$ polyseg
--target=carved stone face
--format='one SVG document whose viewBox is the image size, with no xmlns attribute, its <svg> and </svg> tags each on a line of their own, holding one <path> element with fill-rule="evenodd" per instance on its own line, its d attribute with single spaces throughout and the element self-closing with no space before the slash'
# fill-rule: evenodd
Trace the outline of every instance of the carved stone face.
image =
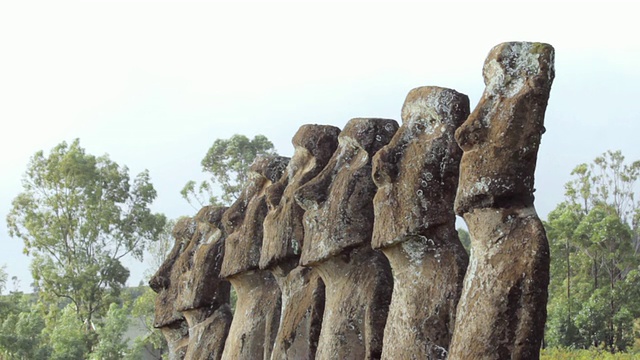
<svg viewBox="0 0 640 360">
<path fill-rule="evenodd" d="M 397 122 L 393 120 L 357 118 L 349 121 L 339 136 L 337 149 L 324 169 L 314 178 L 298 189 L 295 195 L 296 200 L 305 211 L 304 220 L 305 237 L 300 261 L 301 265 L 308 265 L 325 260 L 351 247 L 370 243 L 373 224 L 373 207 L 372 200 L 376 189 L 371 178 L 371 158 L 380 148 L 388 143 L 398 128 Z"/>
<path fill-rule="evenodd" d="M 461 162 L 461 171 L 455 207 L 456 213 L 460 215 L 476 208 L 520 206 L 529 206 L 533 204 L 534 174 L 541 135 L 544 133 L 544 115 L 554 74 L 554 50 L 550 45 L 539 43 L 513 42 L 500 44 L 492 49 L 485 62 L 483 72 L 486 88 L 479 103 L 467 120 L 456 132 L 456 140 L 464 152 Z"/>
<path fill-rule="evenodd" d="M 173 229 L 172 234 L 175 240 L 174 246 L 169 254 L 167 258 L 154 275 L 149 282 L 150 287 L 157 293 L 155 305 L 155 318 L 154 327 L 158 328 L 169 327 L 181 327 L 178 323 L 185 322 L 184 317 L 177 311 L 176 306 L 179 290 L 179 280 L 183 270 L 175 266 L 176 261 L 189 245 L 196 229 L 196 225 L 194 220 L 190 218 L 182 218 L 176 224 Z"/>
<path fill-rule="evenodd" d="M 268 188 L 266 196 L 269 211 L 264 222 L 264 238 L 261 255 L 260 267 L 265 269 L 277 264 L 281 265 L 287 259 L 295 259 L 291 266 L 297 265 L 297 261 L 302 250 L 304 235 L 302 220 L 304 211 L 297 203 L 294 198 L 295 191 L 317 175 L 326 165 L 337 147 L 340 129 L 334 126 L 314 125 L 303 125 L 298 131 L 292 140 L 295 150 L 285 172 L 278 182 Z"/>
<path fill-rule="evenodd" d="M 196 230 L 192 240 L 177 260 L 174 266 L 180 274 L 178 285 L 177 310 L 182 311 L 207 307 L 216 308 L 224 303 L 228 303 L 230 283 L 219 278 L 219 274 L 224 254 L 224 237 L 221 229 L 221 219 L 226 207 L 220 207 L 204 206 L 195 217 Z"/>
<path fill-rule="evenodd" d="M 225 254 L 220 275 L 224 277 L 229 277 L 239 273 L 258 268 L 263 237 L 263 222 L 267 212 L 267 208 L 265 196 L 267 188 L 277 181 L 281 176 L 288 163 L 288 158 L 277 156 L 267 156 L 257 158 L 250 168 L 248 181 L 239 198 L 223 215 L 222 219 L 224 230 L 228 235 L 225 241 Z"/>
<path fill-rule="evenodd" d="M 378 189 L 374 199 L 375 222 L 372 244 L 374 248 L 384 247 L 403 241 L 403 237 L 414 235 L 423 235 L 429 227 L 455 221 L 453 206 L 458 180 L 460 158 L 462 153 L 454 138 L 455 129 L 462 124 L 469 114 L 469 102 L 468 97 L 453 90 L 436 87 L 420 87 L 412 90 L 408 95 L 402 110 L 403 124 L 388 145 L 377 152 L 373 159 L 373 179 Z"/>
</svg>

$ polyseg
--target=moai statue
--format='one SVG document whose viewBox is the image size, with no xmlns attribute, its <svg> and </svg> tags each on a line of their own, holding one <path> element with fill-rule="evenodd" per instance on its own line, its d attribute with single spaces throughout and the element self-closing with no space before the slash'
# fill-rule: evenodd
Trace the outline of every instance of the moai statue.
<svg viewBox="0 0 640 360">
<path fill-rule="evenodd" d="M 498 45 L 491 50 L 485 62 L 483 72 L 486 88 L 476 108 L 455 134 L 457 141 L 464 152 L 461 161 L 459 186 L 455 202 L 455 213 L 464 217 L 470 232 L 472 252 L 457 313 L 456 324 L 450 350 L 450 359 L 537 359 L 543 338 L 549 277 L 549 250 L 545 231 L 533 205 L 534 173 L 540 140 L 544 130 L 544 116 L 554 75 L 554 50 L 550 45 L 540 43 L 512 42 Z"/>
<path fill-rule="evenodd" d="M 260 263 L 261 269 L 270 270 L 278 283 L 282 294 L 282 307 L 280 325 L 275 341 L 271 360 L 298 359 L 314 359 L 322 320 L 324 305 L 324 284 L 314 268 L 298 266 L 304 238 L 304 230 L 302 220 L 304 211 L 296 202 L 294 196 L 295 191 L 317 175 L 326 165 L 337 147 L 340 129 L 334 126 L 314 125 L 303 125 L 292 139 L 295 151 L 281 179 L 267 189 L 267 202 L 269 210 L 264 222 L 264 235 Z"/>
<path fill-rule="evenodd" d="M 316 359 L 379 359 L 382 351 L 382 338 L 392 291 L 392 276 L 388 261 L 383 254 L 371 248 L 371 239 L 373 227 L 373 199 L 376 189 L 371 177 L 371 158 L 380 148 L 388 143 L 398 128 L 395 120 L 358 118 L 349 121 L 339 136 L 339 145 L 326 167 L 315 177 L 296 191 L 295 198 L 304 210 L 304 237 L 300 263 L 304 266 L 312 266 L 318 270 L 325 284 L 325 306 L 321 331 L 316 354 Z"/>
<path fill-rule="evenodd" d="M 444 359 L 448 351 L 455 321 L 456 307 L 461 293 L 464 276 L 468 263 L 468 256 L 458 237 L 455 225 L 454 201 L 458 182 L 460 160 L 462 153 L 454 138 L 455 131 L 469 116 L 469 101 L 467 96 L 450 89 L 435 87 L 422 87 L 411 90 L 402 108 L 402 125 L 389 144 L 377 152 L 373 159 L 373 179 L 378 188 L 374 201 L 375 219 L 372 246 L 383 251 L 390 262 L 393 273 L 393 293 L 384 334 L 382 359 Z"/>
<path fill-rule="evenodd" d="M 176 309 L 183 314 L 189 326 L 189 345 L 184 359 L 192 360 L 217 360 L 221 358 L 224 344 L 228 334 L 232 318 L 230 303 L 230 285 L 228 281 L 218 278 L 224 254 L 224 237 L 221 228 L 221 219 L 226 207 L 220 207 L 204 206 L 195 217 L 196 229 L 191 241 L 177 260 L 174 265 L 180 276 L 177 284 L 178 290 L 176 305 Z"/>
<path fill-rule="evenodd" d="M 270 272 L 258 269 L 263 237 L 263 222 L 267 212 L 265 196 L 266 189 L 280 178 L 288 162 L 288 158 L 274 156 L 258 157 L 250 168 L 248 180 L 239 198 L 223 215 L 222 219 L 224 230 L 228 235 L 225 241 L 225 252 L 220 275 L 230 281 L 237 294 L 237 299 L 235 313 L 224 349 L 222 359 L 243 360 L 270 359 L 273 343 L 278 329 L 281 306 L 281 295 L 278 285 Z"/>
<path fill-rule="evenodd" d="M 157 294 L 155 302 L 155 313 L 154 328 L 160 328 L 167 341 L 170 360 L 179 360 L 184 359 L 189 342 L 188 325 L 183 315 L 177 311 L 177 303 L 179 295 L 179 282 L 182 270 L 174 266 L 176 261 L 189 245 L 196 229 L 195 221 L 191 218 L 182 218 L 176 224 L 172 230 L 172 235 L 175 240 L 174 246 L 166 259 L 149 281 L 149 285 Z"/>
</svg>

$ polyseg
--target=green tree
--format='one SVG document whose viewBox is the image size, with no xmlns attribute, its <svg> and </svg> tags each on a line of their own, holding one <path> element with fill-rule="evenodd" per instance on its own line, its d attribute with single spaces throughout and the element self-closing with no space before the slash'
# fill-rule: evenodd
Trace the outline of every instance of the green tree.
<svg viewBox="0 0 640 360">
<path fill-rule="evenodd" d="M 466 230 L 462 228 L 458 228 L 457 230 L 460 241 L 467 252 L 468 254 L 470 251 L 471 245 L 471 241 L 469 232 Z"/>
<path fill-rule="evenodd" d="M 23 239 L 25 247 L 24 252 L 34 257 L 30 268 L 40 295 L 45 303 L 59 302 L 63 304 L 69 303 L 80 323 L 90 332 L 93 320 L 103 315 L 109 306 L 118 296 L 129 275 L 129 271 L 122 265 L 121 260 L 124 256 L 131 255 L 140 260 L 148 243 L 159 238 L 166 220 L 164 215 L 151 213 L 149 206 L 156 196 L 147 171 L 140 173 L 131 181 L 127 167 L 123 167 L 114 162 L 106 155 L 99 157 L 87 154 L 77 139 L 69 145 L 65 141 L 53 148 L 47 156 L 41 150 L 31 158 L 22 182 L 24 190 L 13 201 L 7 220 L 10 236 Z"/>
<path fill-rule="evenodd" d="M 251 140 L 243 135 L 234 134 L 230 139 L 216 139 L 201 162 L 203 171 L 212 175 L 210 181 L 203 181 L 198 185 L 194 180 L 187 182 L 180 194 L 193 206 L 198 205 L 203 206 L 207 204 L 222 205 L 229 205 L 238 197 L 247 179 L 247 170 L 258 155 L 276 154 L 272 142 L 262 135 L 257 135 Z M 223 195 L 219 196 L 214 196 L 214 188 L 218 185 Z"/>
<path fill-rule="evenodd" d="M 143 333 L 135 339 L 132 347 L 123 358 L 132 360 L 144 357 L 157 356 L 157 359 L 161 359 L 163 354 L 166 355 L 168 347 L 165 339 L 160 330 L 153 327 L 155 311 L 155 301 L 157 294 L 148 286 L 140 286 L 141 292 L 134 301 L 131 313 L 133 327 L 140 329 Z M 147 282 L 165 261 L 174 245 L 174 240 L 172 232 L 177 220 L 168 220 L 165 225 L 164 230 L 159 239 L 148 246 L 147 250 L 146 259 L 148 267 L 145 271 L 145 276 Z"/>
<path fill-rule="evenodd" d="M 595 159 L 593 163 L 578 165 L 572 172 L 574 179 L 566 185 L 566 199 L 551 212 L 545 224 L 552 254 L 548 331 L 548 343 L 553 346 L 588 347 L 606 347 L 610 352 L 623 351 L 633 344 L 633 323 L 640 315 L 637 290 L 640 284 L 636 275 L 640 268 L 638 223 L 640 206 L 634 199 L 634 188 L 640 174 L 640 161 L 625 165 L 622 153 L 609 151 Z"/>
<path fill-rule="evenodd" d="M 174 239 L 172 235 L 172 231 L 177 221 L 172 219 L 166 222 L 163 232 L 160 235 L 157 240 L 150 244 L 147 249 L 145 261 L 149 265 L 145 271 L 145 281 L 148 281 L 161 266 L 167 258 L 174 245 Z"/>
<path fill-rule="evenodd" d="M 48 344 L 48 340 L 43 331 L 45 328 L 45 322 L 43 314 L 41 311 L 42 307 L 32 302 L 35 297 L 17 292 L 12 293 L 1 300 L 12 306 L 4 308 L 5 311 L 0 315 L 0 359 L 48 359 L 51 349 Z"/>
<path fill-rule="evenodd" d="M 2 265 L 1 267 L 0 265 L 0 294 L 1 296 L 4 291 L 8 280 L 8 275 L 5 269 L 6 269 L 6 265 Z"/>
<path fill-rule="evenodd" d="M 56 318 L 54 323 L 48 327 L 47 332 L 49 336 L 50 345 L 52 350 L 50 359 L 55 360 L 82 360 L 86 358 L 86 354 L 91 350 L 88 347 L 89 341 L 86 339 L 91 336 L 85 331 L 85 325 L 79 317 L 74 306 L 70 303 L 61 311 L 60 316 Z"/>
<path fill-rule="evenodd" d="M 126 306 L 119 306 L 115 303 L 112 303 L 102 323 L 96 330 L 99 340 L 90 357 L 91 360 L 118 360 L 122 359 L 127 349 L 127 343 L 123 336 L 128 328 L 130 321 L 128 316 L 129 312 Z"/>
<path fill-rule="evenodd" d="M 133 347 L 124 358 L 133 360 L 142 358 L 143 354 L 150 355 L 154 355 L 159 354 L 158 360 L 168 353 L 168 346 L 165 339 L 160 330 L 153 327 L 154 319 L 156 293 L 147 286 L 145 292 L 139 297 L 135 301 L 132 309 L 133 321 L 139 325 L 144 330 L 144 334 L 135 339 Z"/>
</svg>

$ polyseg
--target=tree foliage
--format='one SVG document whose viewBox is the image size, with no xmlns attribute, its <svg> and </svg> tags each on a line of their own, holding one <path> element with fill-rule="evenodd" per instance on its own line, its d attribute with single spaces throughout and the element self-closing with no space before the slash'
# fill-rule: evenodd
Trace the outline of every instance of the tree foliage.
<svg viewBox="0 0 640 360">
<path fill-rule="evenodd" d="M 41 311 L 42 307 L 35 306 L 31 300 L 34 297 L 15 292 L 0 299 L 0 303 L 8 304 L 8 307 L 3 307 L 0 317 L 0 359 L 48 359 L 51 351 L 45 332 L 45 317 Z"/>
<path fill-rule="evenodd" d="M 124 335 L 129 325 L 130 321 L 128 316 L 129 314 L 127 307 L 121 306 L 115 303 L 110 304 L 106 315 L 102 322 L 98 327 L 96 331 L 99 341 L 92 353 L 89 360 L 121 360 L 124 356 L 127 350 L 127 344 Z"/>
<path fill-rule="evenodd" d="M 6 269 L 6 265 L 2 265 L 1 267 L 0 265 L 0 295 L 2 295 L 6 287 L 8 279 L 8 275 L 5 269 Z"/>
<path fill-rule="evenodd" d="M 468 253 L 470 252 L 471 246 L 471 240 L 469 232 L 463 228 L 458 228 L 457 230 L 460 242 Z"/>
<path fill-rule="evenodd" d="M 579 164 L 572 172 L 573 180 L 566 184 L 566 199 L 550 213 L 546 225 L 552 253 L 549 311 L 547 338 L 550 345 L 579 348 L 602 347 L 612 352 L 627 350 L 634 342 L 633 320 L 640 317 L 640 261 L 638 257 L 640 248 L 638 221 L 640 217 L 640 204 L 636 202 L 634 188 L 640 174 L 640 161 L 625 165 L 623 154 L 609 151 L 598 157 L 590 164 Z"/>
<path fill-rule="evenodd" d="M 78 316 L 75 308 L 70 303 L 62 311 L 59 317 L 56 318 L 53 326 L 49 326 L 48 332 L 52 351 L 50 360 L 82 360 L 86 358 L 86 354 L 90 351 L 88 337 L 91 335 L 85 331 L 85 327 L 82 320 Z"/>
<path fill-rule="evenodd" d="M 145 292 L 139 297 L 135 301 L 132 309 L 133 321 L 138 322 L 145 331 L 144 334 L 135 339 L 133 346 L 130 350 L 125 358 L 133 360 L 141 358 L 143 354 L 150 355 L 154 355 L 159 354 L 158 360 L 168 353 L 168 346 L 165 338 L 159 329 L 154 328 L 155 300 L 156 294 L 151 288 L 146 287 Z"/>
<path fill-rule="evenodd" d="M 70 144 L 63 142 L 52 149 L 47 156 L 41 150 L 31 158 L 22 182 L 23 190 L 13 201 L 7 220 L 10 235 L 24 240 L 24 252 L 33 257 L 31 271 L 40 295 L 47 302 L 57 302 L 69 303 L 77 319 L 84 326 L 85 331 L 90 330 L 93 318 L 103 316 L 110 305 L 118 296 L 129 275 L 129 271 L 122 265 L 121 260 L 124 256 L 131 255 L 140 260 L 147 244 L 161 236 L 166 219 L 164 215 L 152 213 L 149 208 L 156 195 L 147 171 L 140 173 L 132 181 L 127 167 L 121 166 L 109 159 L 107 155 L 99 157 L 87 154 L 77 139 Z M 71 332 L 71 319 L 66 318 Z"/>
<path fill-rule="evenodd" d="M 176 220 L 170 219 L 165 224 L 163 232 L 160 235 L 157 240 L 148 245 L 145 261 L 148 265 L 148 266 L 144 273 L 145 281 L 148 281 L 161 266 L 164 263 L 173 247 L 175 241 L 172 235 L 172 231 L 176 223 Z"/>
<path fill-rule="evenodd" d="M 272 142 L 262 135 L 257 135 L 251 140 L 243 135 L 234 134 L 230 139 L 216 139 L 201 162 L 203 171 L 211 175 L 210 181 L 204 181 L 198 184 L 194 180 L 187 182 L 180 194 L 193 206 L 196 201 L 201 207 L 207 204 L 220 205 L 229 205 L 238 197 L 247 179 L 249 167 L 258 155 L 275 154 L 275 150 Z M 213 195 L 217 185 L 222 194 L 218 196 Z"/>
</svg>

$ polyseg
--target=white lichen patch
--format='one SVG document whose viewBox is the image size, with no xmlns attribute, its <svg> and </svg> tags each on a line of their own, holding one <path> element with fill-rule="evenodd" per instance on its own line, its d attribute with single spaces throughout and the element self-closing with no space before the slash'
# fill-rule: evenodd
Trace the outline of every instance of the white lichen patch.
<svg viewBox="0 0 640 360">
<path fill-rule="evenodd" d="M 534 43 L 524 42 L 516 42 L 501 45 L 502 49 L 501 53 L 486 63 L 483 70 L 486 86 L 486 92 L 495 95 L 501 95 L 509 97 L 515 96 L 524 86 L 529 77 L 537 75 L 540 71 L 540 53 L 536 51 L 537 47 L 534 47 Z"/>
<path fill-rule="evenodd" d="M 295 239 L 292 239 L 292 243 L 291 241 L 293 253 L 296 255 L 299 255 L 300 253 L 300 248 L 299 241 Z"/>
<path fill-rule="evenodd" d="M 491 178 L 483 177 L 480 180 L 473 185 L 473 193 L 487 193 L 489 190 L 492 180 Z"/>
<path fill-rule="evenodd" d="M 420 265 L 425 255 L 426 247 L 426 244 L 430 241 L 433 245 L 433 241 L 423 236 L 420 236 L 416 239 L 403 242 L 401 244 L 402 249 L 408 258 L 411 263 L 415 265 Z"/>
</svg>

